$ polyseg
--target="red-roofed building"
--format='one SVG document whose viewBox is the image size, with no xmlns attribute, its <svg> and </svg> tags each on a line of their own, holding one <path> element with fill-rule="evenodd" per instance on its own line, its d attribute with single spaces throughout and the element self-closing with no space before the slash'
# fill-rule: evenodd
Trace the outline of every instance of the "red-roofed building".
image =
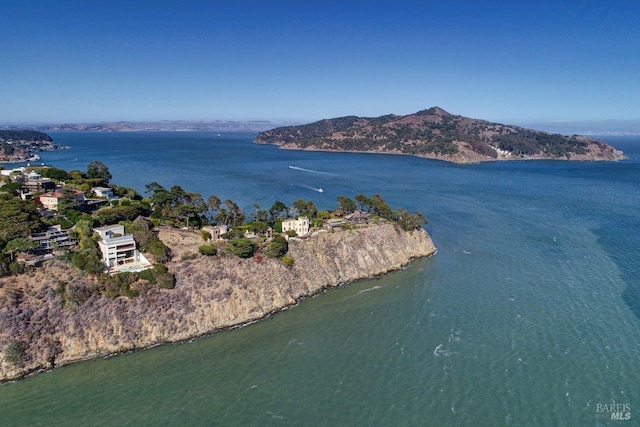
<svg viewBox="0 0 640 427">
<path fill-rule="evenodd" d="M 47 209 L 52 210 L 58 210 L 60 202 L 65 200 L 71 205 L 76 205 L 84 203 L 85 199 L 84 193 L 78 190 L 54 190 L 56 191 L 40 194 L 39 199 L 40 203 Z"/>
</svg>

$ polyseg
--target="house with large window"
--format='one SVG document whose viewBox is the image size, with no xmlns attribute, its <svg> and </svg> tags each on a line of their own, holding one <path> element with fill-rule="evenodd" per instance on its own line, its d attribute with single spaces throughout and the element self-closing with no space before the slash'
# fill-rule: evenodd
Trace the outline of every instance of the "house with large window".
<svg viewBox="0 0 640 427">
<path fill-rule="evenodd" d="M 102 254 L 102 260 L 106 270 L 113 272 L 134 271 L 140 271 L 145 269 L 151 267 L 151 263 L 139 252 L 134 238 L 132 234 L 125 234 L 125 230 L 123 225 L 114 224 L 93 229 L 100 237 L 98 245 Z"/>
</svg>

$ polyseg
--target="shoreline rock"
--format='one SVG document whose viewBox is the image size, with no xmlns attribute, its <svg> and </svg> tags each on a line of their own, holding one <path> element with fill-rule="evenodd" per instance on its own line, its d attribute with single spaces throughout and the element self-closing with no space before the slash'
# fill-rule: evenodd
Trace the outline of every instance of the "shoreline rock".
<svg viewBox="0 0 640 427">
<path fill-rule="evenodd" d="M 32 277 L 16 276 L 2 279 L 0 291 L 0 382 L 18 379 L 34 372 L 83 360 L 139 350 L 162 344 L 188 341 L 217 332 L 253 323 L 296 304 L 301 300 L 342 284 L 375 277 L 401 268 L 415 258 L 433 255 L 437 251 L 425 229 L 406 232 L 390 222 L 366 227 L 332 232 L 322 232 L 303 240 L 291 240 L 288 253 L 295 261 L 290 269 L 277 259 L 241 259 L 234 257 L 208 257 L 199 255 L 193 259 L 181 260 L 177 254 L 167 266 L 176 276 L 175 289 L 145 288 L 137 298 L 118 297 L 114 299 L 93 295 L 79 305 L 72 305 L 73 296 L 55 294 L 54 289 L 63 280 L 69 292 L 94 285 L 95 280 L 79 271 L 71 271 L 67 264 L 56 261 L 36 271 Z M 202 243 L 198 233 L 173 229 L 161 231 L 159 236 L 178 253 L 188 251 Z M 22 352 L 22 363 L 12 363 L 7 360 L 6 350 L 12 341 Z"/>
</svg>

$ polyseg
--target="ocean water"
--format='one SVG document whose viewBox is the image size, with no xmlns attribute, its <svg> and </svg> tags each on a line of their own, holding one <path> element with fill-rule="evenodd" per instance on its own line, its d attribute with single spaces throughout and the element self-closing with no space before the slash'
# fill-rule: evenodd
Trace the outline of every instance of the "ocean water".
<svg viewBox="0 0 640 427">
<path fill-rule="evenodd" d="M 299 198 L 313 199 L 320 208 L 334 208 L 337 196 L 380 193 L 391 205 L 424 212 L 431 222 L 426 226 L 439 250 L 435 257 L 413 261 L 407 268 L 375 280 L 359 281 L 305 300 L 297 306 L 251 326 L 219 333 L 190 343 L 162 346 L 136 353 L 78 363 L 0 386 L 0 425 L 125 425 L 494 426 L 556 426 L 637 425 L 640 407 L 640 138 L 614 137 L 606 139 L 631 157 L 628 161 L 614 163 L 549 161 L 492 163 L 462 166 L 404 156 L 286 151 L 252 144 L 253 135 L 200 133 L 59 133 L 51 133 L 56 141 L 73 149 L 42 154 L 43 162 L 66 169 L 85 169 L 90 160 L 102 160 L 113 174 L 113 182 L 140 190 L 151 181 L 232 199 L 251 211 L 254 202 L 267 209 L 278 198 L 288 204 Z M 597 408 L 608 403 L 630 404 L 631 421 L 607 421 Z"/>
</svg>

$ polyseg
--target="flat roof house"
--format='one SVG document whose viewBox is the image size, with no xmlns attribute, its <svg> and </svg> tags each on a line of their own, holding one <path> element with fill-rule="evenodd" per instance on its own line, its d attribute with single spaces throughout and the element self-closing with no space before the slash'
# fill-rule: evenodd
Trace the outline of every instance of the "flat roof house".
<svg viewBox="0 0 640 427">
<path fill-rule="evenodd" d="M 151 263 L 138 251 L 135 240 L 131 234 L 125 234 L 124 226 L 118 224 L 94 228 L 94 231 L 102 238 L 98 243 L 102 256 L 102 260 L 106 269 L 113 272 L 134 271 L 140 271 L 145 269 L 151 267 Z"/>
<path fill-rule="evenodd" d="M 303 236 L 309 234 L 309 221 L 308 217 L 304 216 L 303 217 L 286 219 L 282 221 L 282 232 L 285 233 L 290 230 L 295 231 L 298 236 Z"/>
<path fill-rule="evenodd" d="M 222 235 L 228 233 L 228 229 L 227 225 L 219 225 L 215 226 L 206 226 L 202 227 L 202 230 L 209 233 L 211 236 L 211 240 L 223 240 Z"/>
<path fill-rule="evenodd" d="M 94 187 L 90 190 L 98 197 L 105 198 L 110 201 L 112 200 L 116 200 L 119 198 L 113 194 L 113 189 L 106 187 Z"/>
</svg>

